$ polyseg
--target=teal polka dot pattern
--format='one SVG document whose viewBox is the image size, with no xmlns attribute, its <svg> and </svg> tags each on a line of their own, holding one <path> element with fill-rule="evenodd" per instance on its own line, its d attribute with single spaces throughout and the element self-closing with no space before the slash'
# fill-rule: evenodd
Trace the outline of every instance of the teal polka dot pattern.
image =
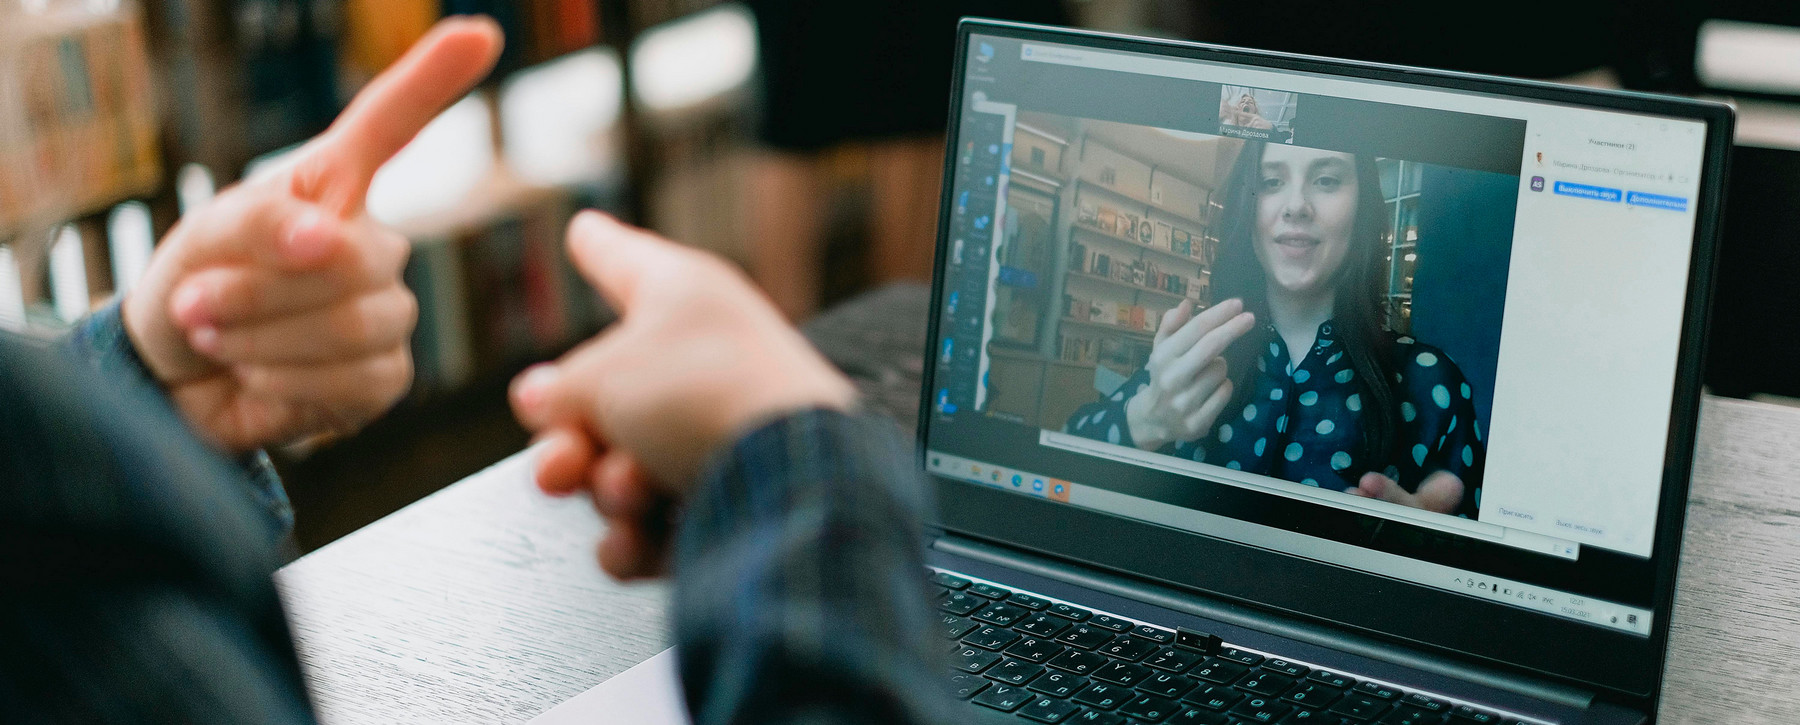
<svg viewBox="0 0 1800 725">
<path fill-rule="evenodd" d="M 1476 406 L 1484 383 L 1467 379 L 1452 357 L 1426 343 L 1396 335 L 1389 338 L 1394 368 L 1373 371 L 1355 367 L 1362 351 L 1351 345 L 1334 346 L 1335 328 L 1322 324 L 1312 348 L 1296 358 L 1290 354 L 1278 332 L 1265 323 L 1246 337 L 1255 364 L 1231 369 L 1233 394 L 1218 423 L 1198 439 L 1172 441 L 1160 451 L 1191 460 L 1339 491 L 1356 486 L 1363 474 L 1381 473 L 1410 491 L 1439 470 L 1455 474 L 1466 483 L 1468 493 L 1453 514 L 1475 518 L 1486 455 Z M 1096 440 L 1133 444 L 1127 413 L 1135 396 L 1151 394 L 1150 373 L 1141 369 L 1129 380 L 1072 413 L 1067 426 L 1071 433 Z M 1365 426 L 1378 415 L 1392 422 L 1388 450 L 1365 450 Z M 1378 399 L 1367 382 L 1377 375 L 1392 382 Z"/>
</svg>

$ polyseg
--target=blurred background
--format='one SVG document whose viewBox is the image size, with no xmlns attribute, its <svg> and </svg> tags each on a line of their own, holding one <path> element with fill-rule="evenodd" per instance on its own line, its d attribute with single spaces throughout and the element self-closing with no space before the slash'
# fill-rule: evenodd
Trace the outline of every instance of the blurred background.
<svg viewBox="0 0 1800 725">
<path fill-rule="evenodd" d="M 450 108 L 381 173 L 369 197 L 369 212 L 414 240 L 406 279 L 421 302 L 415 390 L 388 416 L 354 437 L 311 441 L 274 453 L 294 501 L 302 550 L 317 548 L 520 449 L 528 441 L 506 410 L 505 383 L 527 364 L 556 356 L 603 326 L 605 315 L 562 258 L 561 231 L 574 210 L 596 206 L 738 262 L 796 322 L 876 285 L 930 278 L 956 17 L 977 15 L 1368 60 L 1730 99 L 1741 109 L 1706 381 L 1714 394 L 1800 398 L 1800 244 L 1800 10 L 1794 3 L 1540 0 L 1479 4 L 1418 0 L 1290 0 L 1281 4 L 1201 0 L 274 0 L 0 0 L 0 328 L 51 336 L 135 281 L 157 241 L 186 210 L 323 129 L 358 89 L 444 14 L 487 13 L 503 24 L 509 45 L 499 67 L 477 92 Z"/>
</svg>

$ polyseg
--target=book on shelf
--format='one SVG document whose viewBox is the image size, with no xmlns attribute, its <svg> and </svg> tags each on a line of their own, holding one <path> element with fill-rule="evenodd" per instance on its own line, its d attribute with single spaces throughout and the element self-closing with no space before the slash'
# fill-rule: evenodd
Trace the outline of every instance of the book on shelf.
<svg viewBox="0 0 1800 725">
<path fill-rule="evenodd" d="M 0 53 L 0 236 L 45 229 L 63 220 L 98 211 L 124 199 L 152 190 L 160 177 L 156 106 L 148 76 L 143 20 L 135 4 L 127 3 L 99 13 L 84 5 L 55 7 L 36 13 L 7 16 L 8 44 Z"/>
</svg>

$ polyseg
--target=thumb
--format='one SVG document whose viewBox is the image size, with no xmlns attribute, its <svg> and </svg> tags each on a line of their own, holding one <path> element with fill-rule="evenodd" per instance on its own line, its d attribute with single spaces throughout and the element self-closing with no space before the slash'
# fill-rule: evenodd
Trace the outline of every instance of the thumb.
<svg viewBox="0 0 1800 725">
<path fill-rule="evenodd" d="M 575 266 L 620 316 L 629 316 L 634 308 L 642 307 L 659 292 L 669 290 L 671 283 L 701 274 L 708 261 L 705 255 L 640 229 L 628 226 L 605 214 L 593 210 L 581 212 L 571 221 L 567 243 Z"/>
<path fill-rule="evenodd" d="M 1406 499 L 1411 496 L 1392 479 L 1379 473 L 1371 472 L 1364 475 L 1359 482 L 1360 495 L 1370 498 L 1387 501 L 1391 503 L 1407 504 Z"/>
</svg>

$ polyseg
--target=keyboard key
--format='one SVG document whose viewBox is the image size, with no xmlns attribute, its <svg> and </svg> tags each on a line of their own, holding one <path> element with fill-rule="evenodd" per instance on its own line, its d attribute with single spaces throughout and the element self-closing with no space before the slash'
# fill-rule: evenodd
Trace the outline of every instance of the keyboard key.
<svg viewBox="0 0 1800 725">
<path fill-rule="evenodd" d="M 1017 709 L 1035 696 L 1022 688 L 1003 685 L 996 685 L 973 697 L 972 702 L 1005 712 L 1010 712 Z"/>
<path fill-rule="evenodd" d="M 1144 695 L 1131 700 L 1119 708 L 1119 714 L 1149 723 L 1157 723 L 1171 716 L 1179 709 L 1179 705 L 1173 700 L 1148 695 Z"/>
<path fill-rule="evenodd" d="M 1023 718 L 1044 723 L 1060 723 L 1081 709 L 1067 701 L 1045 698 L 1037 698 L 1020 709 L 1017 714 Z"/>
<path fill-rule="evenodd" d="M 1098 652 L 1116 658 L 1134 662 L 1141 659 L 1158 648 L 1155 644 L 1147 640 L 1138 639 L 1128 635 L 1122 635 L 1098 648 Z"/>
<path fill-rule="evenodd" d="M 1055 644 L 1047 640 L 1031 637 L 1027 637 L 1006 649 L 1006 654 L 1035 663 L 1042 663 L 1063 652 L 1066 648 L 1061 645 Z"/>
<path fill-rule="evenodd" d="M 1178 697 L 1195 687 L 1197 683 L 1193 680 L 1182 676 L 1158 672 L 1154 672 L 1136 685 L 1137 689 L 1142 692 L 1163 697 L 1174 698 Z"/>
<path fill-rule="evenodd" d="M 1066 698 L 1085 687 L 1090 682 L 1087 678 L 1065 672 L 1050 670 L 1030 683 L 1028 689 L 1056 698 Z"/>
<path fill-rule="evenodd" d="M 1066 604 L 1058 603 L 1051 605 L 1046 611 L 1051 614 L 1068 619 L 1076 621 L 1083 621 L 1092 616 L 1091 612 L 1081 608 Z"/>
<path fill-rule="evenodd" d="M 1182 699 L 1207 709 L 1221 711 L 1225 710 L 1244 698 L 1244 694 L 1223 685 L 1204 685 L 1186 695 Z"/>
<path fill-rule="evenodd" d="M 1140 665 L 1116 661 L 1112 661 L 1094 671 L 1091 676 L 1097 679 L 1129 687 L 1144 679 L 1151 670 Z"/>
<path fill-rule="evenodd" d="M 1003 628 L 992 626 L 984 626 L 963 637 L 964 643 L 990 650 L 1000 650 L 1021 638 L 1019 634 Z"/>
<path fill-rule="evenodd" d="M 1317 669 L 1308 675 L 1308 679 L 1335 688 L 1348 688 L 1357 684 L 1356 680 L 1340 673 L 1322 669 Z"/>
<path fill-rule="evenodd" d="M 931 597 L 934 601 L 942 598 L 946 596 L 950 593 L 950 590 L 940 587 L 931 587 Z"/>
<path fill-rule="evenodd" d="M 1078 703 L 1104 710 L 1113 710 L 1136 695 L 1130 688 L 1101 682 L 1096 682 L 1075 695 L 1073 700 Z"/>
<path fill-rule="evenodd" d="M 1256 654 L 1230 647 L 1221 649 L 1217 656 L 1223 659 L 1249 666 L 1255 666 L 1262 663 L 1265 658 Z"/>
<path fill-rule="evenodd" d="M 1174 640 L 1174 632 L 1145 625 L 1137 625 L 1129 632 L 1134 636 L 1153 641 L 1159 644 L 1168 644 Z"/>
<path fill-rule="evenodd" d="M 1087 675 L 1111 661 L 1104 657 L 1093 653 L 1074 650 L 1070 650 L 1054 658 L 1047 664 L 1051 667 L 1064 670 L 1079 675 Z"/>
<path fill-rule="evenodd" d="M 1048 601 L 1036 596 L 1022 592 L 1013 592 L 1007 602 L 1035 611 L 1045 610 L 1049 605 Z"/>
<path fill-rule="evenodd" d="M 1071 625 L 1068 621 L 1042 613 L 1037 613 L 1015 624 L 1014 629 L 1044 638 L 1052 637 Z"/>
<path fill-rule="evenodd" d="M 1056 637 L 1056 641 L 1074 646 L 1083 649 L 1092 649 L 1110 641 L 1114 635 L 1110 630 L 1084 625 L 1077 625 Z"/>
<path fill-rule="evenodd" d="M 1245 720 L 1258 723 L 1273 723 L 1293 709 L 1291 705 L 1281 703 L 1272 698 L 1262 697 L 1251 697 L 1244 700 L 1231 710 L 1232 714 Z"/>
<path fill-rule="evenodd" d="M 1009 627 L 1029 614 L 1028 610 L 1008 604 L 994 604 L 974 615 L 975 618 L 1001 627 Z"/>
<path fill-rule="evenodd" d="M 934 572 L 930 577 L 930 581 L 939 586 L 954 590 L 961 590 L 967 588 L 970 584 L 970 580 L 945 572 Z"/>
<path fill-rule="evenodd" d="M 1444 713 L 1432 712 L 1403 704 L 1398 706 L 1380 720 L 1381 725 L 1438 725 L 1444 722 Z"/>
<path fill-rule="evenodd" d="M 1235 681 L 1249 670 L 1243 665 L 1216 659 L 1210 659 L 1192 670 L 1189 674 L 1201 679 L 1220 684 L 1229 684 Z"/>
<path fill-rule="evenodd" d="M 1226 725 L 1230 719 L 1224 714 L 1210 710 L 1192 707 L 1181 707 L 1177 713 L 1167 723 L 1171 725 Z"/>
<path fill-rule="evenodd" d="M 951 675 L 950 682 L 953 693 L 960 699 L 967 699 L 987 688 L 991 683 L 977 675 L 966 673 L 958 672 Z"/>
<path fill-rule="evenodd" d="M 1291 713 L 1280 721 L 1281 725 L 1359 725 L 1360 721 L 1323 710 L 1298 709 Z"/>
<path fill-rule="evenodd" d="M 940 616 L 941 631 L 946 639 L 958 639 L 977 627 L 976 623 L 954 615 L 946 613 Z"/>
<path fill-rule="evenodd" d="M 1280 674 L 1292 677 L 1303 677 L 1310 672 L 1311 668 L 1282 659 L 1269 659 L 1262 664 L 1263 668 Z"/>
<path fill-rule="evenodd" d="M 1107 615 L 1102 614 L 1100 615 L 1094 615 L 1088 622 L 1088 624 L 1115 632 L 1122 633 L 1131 629 L 1134 625 L 1128 621 Z"/>
<path fill-rule="evenodd" d="M 1369 720 L 1381 714 L 1389 705 L 1386 699 L 1380 698 L 1360 691 L 1359 687 L 1330 707 L 1329 711 L 1360 720 Z"/>
<path fill-rule="evenodd" d="M 1390 700 L 1398 698 L 1402 693 L 1397 689 L 1365 680 L 1354 688 L 1355 692 L 1384 700 Z"/>
<path fill-rule="evenodd" d="M 1001 659 L 1000 654 L 972 647 L 964 646 L 952 655 L 954 668 L 969 673 L 980 673 Z"/>
<path fill-rule="evenodd" d="M 956 592 L 938 602 L 939 609 L 957 615 L 967 615 L 981 608 L 987 604 L 987 600 L 964 592 Z"/>
<path fill-rule="evenodd" d="M 1295 679 L 1264 671 L 1257 671 L 1235 684 L 1238 689 L 1272 698 L 1278 697 L 1294 685 Z"/>
<path fill-rule="evenodd" d="M 1320 683 L 1312 682 L 1302 682 L 1296 687 L 1282 696 L 1284 700 L 1312 708 L 1323 708 L 1342 696 L 1342 690 Z"/>
<path fill-rule="evenodd" d="M 1013 594 L 1010 590 L 990 584 L 984 583 L 977 583 L 969 587 L 968 591 L 990 599 L 1003 600 L 1008 598 Z"/>
<path fill-rule="evenodd" d="M 1143 662 L 1151 667 L 1177 673 L 1184 672 L 1202 659 L 1201 655 L 1194 652 L 1171 648 L 1165 648 Z"/>
<path fill-rule="evenodd" d="M 1096 710 L 1088 710 L 1077 715 L 1067 722 L 1082 725 L 1122 725 L 1125 721 L 1123 716 Z"/>
<path fill-rule="evenodd" d="M 1450 709 L 1447 704 L 1420 693 L 1410 693 L 1400 699 L 1400 704 L 1413 707 L 1430 712 L 1440 713 Z"/>
<path fill-rule="evenodd" d="M 1043 672 L 1043 667 L 1015 659 L 1007 658 L 998 665 L 986 672 L 985 676 L 1003 683 L 1016 686 L 1022 686 L 1029 682 Z"/>
<path fill-rule="evenodd" d="M 1458 705 L 1450 711 L 1451 722 L 1460 725 L 1464 723 L 1475 723 L 1479 725 L 1495 725 L 1501 722 L 1501 717 L 1494 713 L 1475 709 L 1465 705 Z"/>
</svg>

